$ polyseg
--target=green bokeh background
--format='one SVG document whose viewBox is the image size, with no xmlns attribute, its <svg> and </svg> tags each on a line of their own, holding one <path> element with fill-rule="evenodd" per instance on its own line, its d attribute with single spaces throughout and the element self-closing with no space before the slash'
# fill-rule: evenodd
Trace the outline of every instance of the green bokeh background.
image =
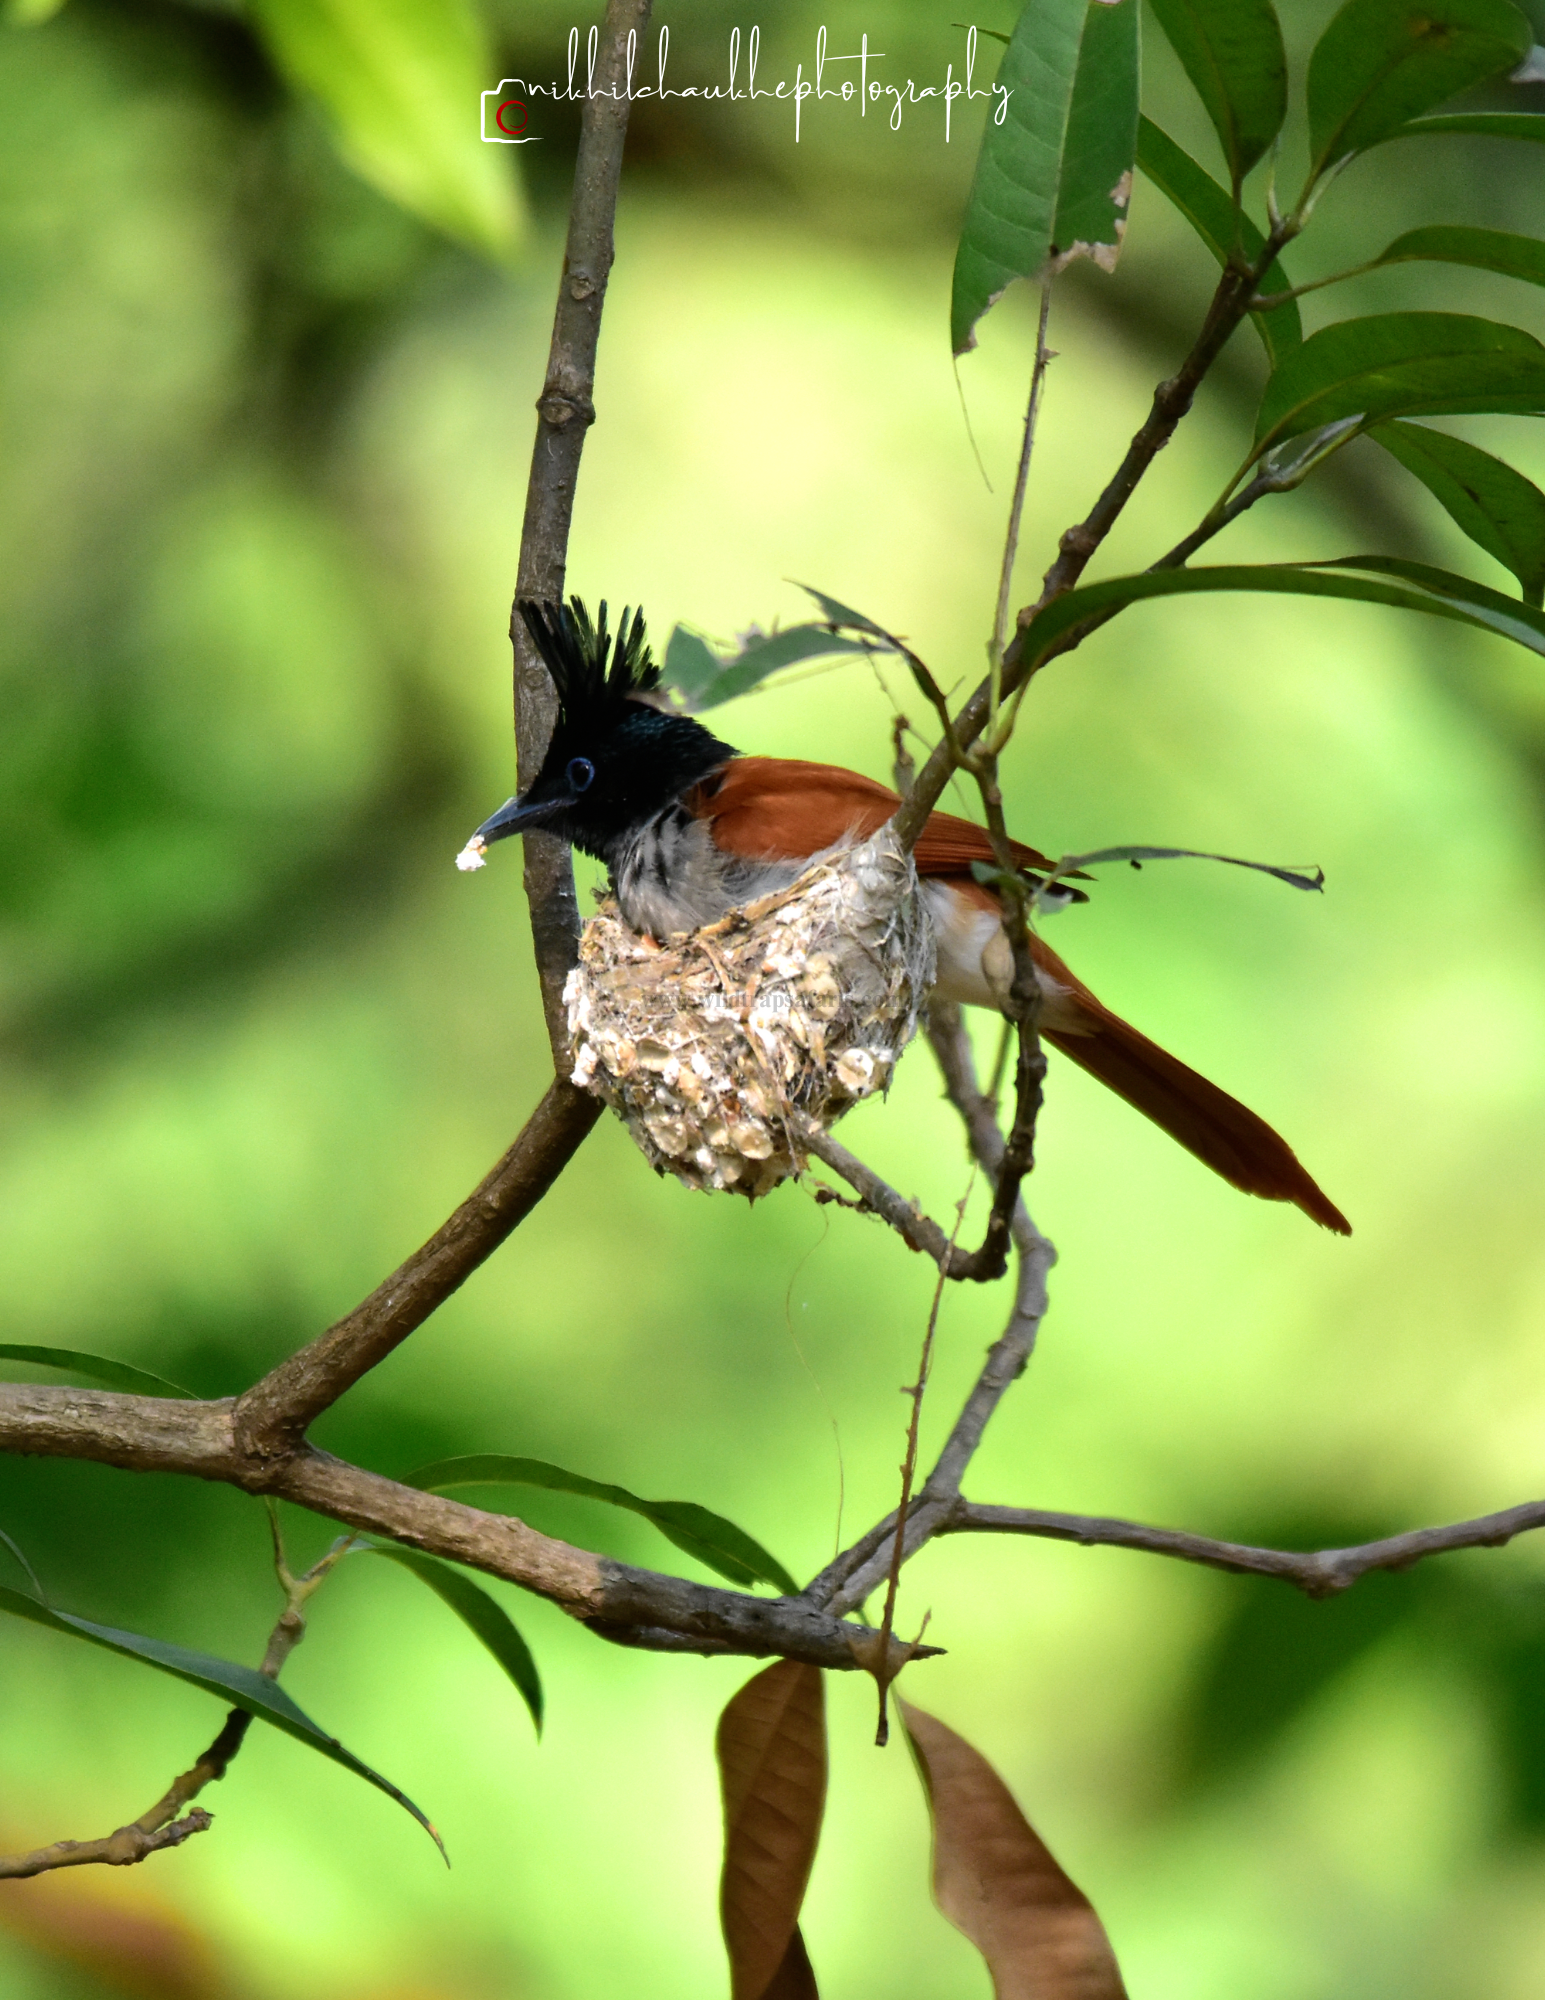
<svg viewBox="0 0 1545 2000">
<path fill-rule="evenodd" d="M 6 1338 L 93 1349 L 228 1394 L 353 1304 L 455 1205 L 518 1128 L 547 1066 L 515 853 L 463 878 L 450 856 L 513 782 L 505 624 L 573 150 L 563 113 L 520 156 L 533 221 L 517 266 L 496 271 L 404 215 L 338 163 L 317 110 L 285 92 L 234 11 L 103 0 L 0 42 L 2 778 L 0 782 L 0 1284 Z M 1545 1168 L 1545 673 L 1483 636 L 1359 607 L 1242 598 L 1137 608 L 1038 683 L 1007 769 L 1012 824 L 1051 852 L 1146 840 L 1326 866 L 1323 900 L 1200 864 L 1115 872 L 1050 937 L 1105 998 L 1278 1123 L 1357 1227 L 1349 1244 L 1231 1191 L 1081 1075 L 1054 1061 L 1033 1206 L 1062 1253 L 1041 1349 L 973 1469 L 973 1495 L 1317 1545 L 1497 1508 L 1539 1491 Z M 1533 2000 L 1545 1983 L 1545 1572 L 1528 1543 L 1372 1579 L 1335 1604 L 1117 1551 L 954 1539 L 908 1570 L 899 1617 L 949 1648 L 907 1690 L 982 1746 L 1104 1915 L 1137 2000 Z M 721 634 L 801 613 L 800 577 L 906 631 L 948 682 L 977 671 L 1033 335 L 1026 287 L 997 310 L 955 384 L 945 340 L 948 263 L 980 118 L 857 119 L 685 102 L 636 112 L 569 571 L 573 587 Z M 95 1910 L 183 1925 L 210 1993 L 244 2000 L 589 2000 L 720 1993 L 713 1719 L 747 1665 L 622 1653 L 499 1584 L 549 1684 L 542 1745 L 491 1660 L 401 1571 L 346 1563 L 285 1677 L 298 1701 L 431 1811 L 456 1865 L 358 1781 L 261 1728 L 214 1794 L 215 1830 L 126 1877 L 49 1879 L 0 1893 L 0 1978 L 17 2000 L 169 1992 L 124 1945 L 115 1971 L 70 1964 Z M 540 1211 L 454 1301 L 318 1427 L 320 1442 L 388 1474 L 458 1451 L 512 1451 L 730 1514 L 804 1575 L 890 1503 L 931 1274 L 877 1227 L 787 1189 L 754 1210 L 657 1181 L 608 1119 Z M 0 1459 L 0 1516 L 67 1609 L 254 1661 L 277 1608 L 260 1505 L 221 1487 Z M 0 1843 L 94 1835 L 140 1812 L 219 1724 L 208 1698 L 27 1625 L 0 1631 Z M 805 1926 L 824 1992 L 841 2000 L 977 2000 L 986 1974 L 927 1900 L 927 1825 L 905 1752 L 872 1749 L 872 1688 L 832 1678 L 832 1795 Z M 1109 469 L 1199 313 L 1209 260 L 1142 183 L 1120 276 L 1063 283 L 1017 602 Z M 1421 220 L 1537 223 L 1541 166 L 1532 148 L 1391 147 L 1337 184 L 1295 275 L 1354 261 Z M 1361 444 L 1309 491 L 1258 509 L 1219 550 L 1238 560 L 1393 549 L 1508 582 L 1375 447 Z M 1101 559 L 1144 563 L 1201 513 L 1236 460 L 1262 362 L 1245 332 Z M 865 669 L 775 687 L 721 712 L 739 746 L 887 771 L 889 702 Z M 950 7 L 797 3 L 763 26 L 764 74 L 868 37 L 895 73 L 933 81 L 961 50 Z M 966 1167 L 923 1054 L 843 1135 L 936 1214 L 960 1197 Z M 1401 267 L 1306 302 L 1306 322 L 1409 304 L 1489 312 L 1545 333 L 1538 295 L 1470 272 Z M 924 1434 L 939 1438 L 1005 1308 L 1000 1292 L 950 1293 Z M 638 1562 L 691 1567 L 640 1520 L 532 1495 L 536 1524 Z M 514 0 L 488 15 L 497 76 L 557 70 L 570 15 Z M 736 14 L 707 0 L 670 19 L 680 81 L 715 73 Z M 1152 111 L 1209 160 L 1201 114 L 1150 34 Z M 1503 419 L 1466 432 L 1545 475 L 1529 425 Z M 1297 74 L 1324 9 L 1284 8 Z M 325 1546 L 327 1524 L 289 1515 L 297 1555 Z"/>
</svg>

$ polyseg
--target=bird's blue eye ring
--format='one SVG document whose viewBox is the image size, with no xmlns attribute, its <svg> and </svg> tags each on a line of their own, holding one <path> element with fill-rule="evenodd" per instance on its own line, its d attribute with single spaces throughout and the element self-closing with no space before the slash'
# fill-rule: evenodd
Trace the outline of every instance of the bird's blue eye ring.
<svg viewBox="0 0 1545 2000">
<path fill-rule="evenodd" d="M 588 758 L 578 757 L 571 760 L 567 767 L 566 776 L 573 791 L 577 793 L 585 791 L 593 781 L 595 774 L 594 765 Z"/>
</svg>

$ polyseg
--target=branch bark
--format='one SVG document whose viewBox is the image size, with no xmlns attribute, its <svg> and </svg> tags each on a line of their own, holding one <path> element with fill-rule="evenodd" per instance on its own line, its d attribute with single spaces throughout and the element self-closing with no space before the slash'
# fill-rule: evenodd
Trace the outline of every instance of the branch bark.
<svg viewBox="0 0 1545 2000">
<path fill-rule="evenodd" d="M 1114 1518 L 975 1504 L 960 1500 L 937 1533 L 998 1533 L 1048 1537 L 1084 1545 L 1128 1548 L 1231 1571 L 1280 1578 L 1318 1599 L 1338 1594 L 1375 1570 L 1402 1570 L 1429 1556 L 1463 1549 L 1504 1546 L 1516 1536 L 1545 1526 L 1545 1500 L 1524 1503 L 1505 1510 L 1454 1524 L 1418 1529 L 1356 1547 L 1306 1552 L 1283 1551 L 1238 1544 Z"/>
<path fill-rule="evenodd" d="M 600 322 L 614 251 L 615 210 L 630 107 L 626 89 L 628 47 L 647 26 L 652 0 L 608 0 L 593 87 L 583 109 L 563 267 L 530 467 L 515 597 L 559 601 L 565 588 L 567 547 L 584 436 L 595 419 L 593 391 Z M 531 830 L 524 837 L 524 875 L 545 1017 L 556 1068 L 564 1076 L 569 1063 L 561 988 L 575 960 L 580 926 L 569 847 L 553 835 Z M 527 785 L 539 770 L 557 711 L 552 683 L 517 613 L 512 609 L 515 726 L 520 784 Z"/>
</svg>

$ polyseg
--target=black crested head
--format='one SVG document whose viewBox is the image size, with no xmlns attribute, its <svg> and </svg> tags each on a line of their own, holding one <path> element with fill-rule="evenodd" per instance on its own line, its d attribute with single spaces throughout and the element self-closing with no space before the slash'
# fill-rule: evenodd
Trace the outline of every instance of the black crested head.
<svg viewBox="0 0 1545 2000">
<path fill-rule="evenodd" d="M 607 602 L 601 601 L 594 625 L 583 601 L 575 595 L 567 605 L 523 600 L 516 607 L 553 681 L 559 704 L 558 719 L 535 783 L 484 823 L 474 838 L 490 843 L 531 826 L 551 831 L 583 851 L 611 863 L 631 835 L 738 753 L 691 718 L 666 712 L 646 699 L 661 679 L 646 640 L 642 612 L 624 611 L 614 643 L 607 629 Z"/>
</svg>

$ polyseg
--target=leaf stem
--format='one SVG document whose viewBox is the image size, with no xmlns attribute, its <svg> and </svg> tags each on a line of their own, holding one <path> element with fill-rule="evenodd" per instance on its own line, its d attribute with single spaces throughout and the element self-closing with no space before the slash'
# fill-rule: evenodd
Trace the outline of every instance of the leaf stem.
<svg viewBox="0 0 1545 2000">
<path fill-rule="evenodd" d="M 1053 356 L 1046 343 L 1052 288 L 1049 278 L 1041 286 L 1035 356 L 1016 477 L 1007 524 L 989 656 L 992 687 L 989 709 L 990 720 L 995 722 L 1001 698 L 1002 657 L 1007 632 L 1013 571 L 1018 549 L 1023 510 L 1036 433 L 1039 410 L 1047 367 Z"/>
</svg>

